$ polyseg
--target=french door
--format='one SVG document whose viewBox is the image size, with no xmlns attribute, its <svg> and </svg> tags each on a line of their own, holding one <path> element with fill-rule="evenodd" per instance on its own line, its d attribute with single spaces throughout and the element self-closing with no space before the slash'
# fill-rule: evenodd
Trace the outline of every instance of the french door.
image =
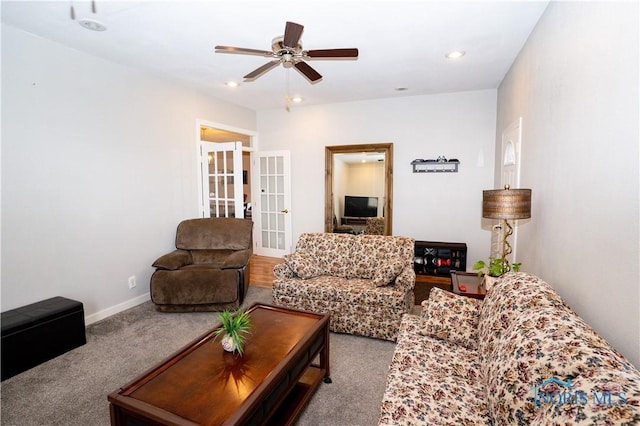
<svg viewBox="0 0 640 426">
<path fill-rule="evenodd" d="M 201 142 L 201 160 L 203 217 L 231 217 L 244 218 L 242 154 L 242 142 L 215 143 L 207 142 Z"/>
<path fill-rule="evenodd" d="M 290 177 L 290 155 L 289 151 L 258 152 L 258 181 L 259 195 L 253 197 L 254 201 L 254 213 L 253 218 L 256 225 L 259 229 L 259 242 L 256 248 L 256 253 L 264 256 L 281 257 L 291 251 L 291 224 L 290 201 L 291 186 Z"/>
</svg>

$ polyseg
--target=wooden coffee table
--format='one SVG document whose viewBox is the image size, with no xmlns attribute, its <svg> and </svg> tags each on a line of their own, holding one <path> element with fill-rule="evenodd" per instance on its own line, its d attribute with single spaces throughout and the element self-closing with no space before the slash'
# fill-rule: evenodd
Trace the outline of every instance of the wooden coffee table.
<svg viewBox="0 0 640 426">
<path fill-rule="evenodd" d="M 112 425 L 233 425 L 292 424 L 313 394 L 322 379 L 330 383 L 329 352 L 329 316 L 255 303 L 249 310 L 253 329 L 246 342 L 243 355 L 225 352 L 220 345 L 220 337 L 214 338 L 211 330 L 133 381 L 108 396 Z M 314 363 L 319 355 L 319 364 Z"/>
</svg>

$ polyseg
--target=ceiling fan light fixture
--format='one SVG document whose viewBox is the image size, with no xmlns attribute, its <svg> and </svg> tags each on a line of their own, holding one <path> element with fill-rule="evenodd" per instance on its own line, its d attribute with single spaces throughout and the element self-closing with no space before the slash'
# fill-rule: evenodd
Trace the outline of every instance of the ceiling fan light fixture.
<svg viewBox="0 0 640 426">
<path fill-rule="evenodd" d="M 291 68 L 294 66 L 294 62 L 293 55 L 290 53 L 284 53 L 281 58 L 282 59 L 283 67 L 286 68 Z"/>
<path fill-rule="evenodd" d="M 448 59 L 458 59 L 463 57 L 466 53 L 465 51 L 459 50 L 455 50 L 446 54 L 445 57 Z"/>
<path fill-rule="evenodd" d="M 304 61 L 311 60 L 325 60 L 346 59 L 357 60 L 359 52 L 357 48 L 320 49 L 310 50 L 302 50 L 301 37 L 305 26 L 287 20 L 284 35 L 272 39 L 272 50 L 270 51 L 229 46 L 215 45 L 215 53 L 255 55 L 273 59 L 244 76 L 244 80 L 248 82 L 253 81 L 267 72 L 281 64 L 285 69 L 294 68 L 312 84 L 320 82 L 323 76 Z"/>
</svg>

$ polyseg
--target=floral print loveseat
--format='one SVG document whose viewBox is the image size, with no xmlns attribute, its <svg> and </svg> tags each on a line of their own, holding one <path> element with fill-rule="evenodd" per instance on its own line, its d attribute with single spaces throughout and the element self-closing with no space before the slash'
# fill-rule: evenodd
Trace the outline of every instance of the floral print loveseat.
<svg viewBox="0 0 640 426">
<path fill-rule="evenodd" d="M 397 345 L 389 370 L 379 421 L 382 425 L 640 425 L 640 372 L 569 308 L 552 288 L 538 277 L 521 273 L 504 275 L 489 291 L 484 301 L 463 297 L 434 288 L 428 300 L 423 302 L 423 315 L 404 315 Z"/>
<path fill-rule="evenodd" d="M 413 269 L 414 249 L 414 240 L 410 238 L 378 235 L 358 235 L 335 233 L 307 233 L 300 236 L 294 253 L 284 256 L 284 261 L 274 267 L 273 301 L 276 305 L 322 313 L 331 313 L 330 331 L 354 334 L 395 341 L 403 314 L 410 312 L 414 304 L 415 273 Z"/>
</svg>

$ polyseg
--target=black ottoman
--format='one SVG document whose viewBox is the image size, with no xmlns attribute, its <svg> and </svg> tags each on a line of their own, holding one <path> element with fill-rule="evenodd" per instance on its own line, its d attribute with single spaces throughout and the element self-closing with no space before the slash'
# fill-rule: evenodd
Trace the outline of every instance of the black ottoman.
<svg viewBox="0 0 640 426">
<path fill-rule="evenodd" d="M 7 379 L 86 343 L 83 303 L 62 297 L 55 297 L 49 299 L 1 313 L 1 380 Z"/>
</svg>

